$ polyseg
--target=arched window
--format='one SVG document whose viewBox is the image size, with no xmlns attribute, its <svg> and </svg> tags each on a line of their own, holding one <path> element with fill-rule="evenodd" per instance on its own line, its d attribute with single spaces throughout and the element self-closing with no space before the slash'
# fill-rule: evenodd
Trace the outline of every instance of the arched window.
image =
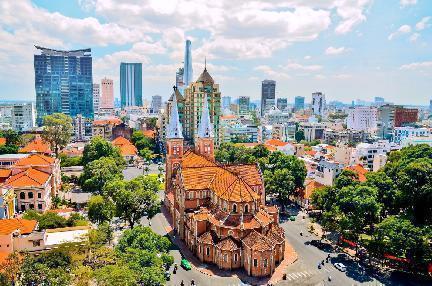
<svg viewBox="0 0 432 286">
<path fill-rule="evenodd" d="M 194 197 L 194 192 L 192 191 L 193 192 L 189 192 L 189 199 L 193 199 Z"/>
<path fill-rule="evenodd" d="M 26 193 L 22 192 L 20 194 L 20 199 L 25 199 L 25 194 Z"/>
<path fill-rule="evenodd" d="M 249 212 L 249 206 L 247 203 L 244 207 L 244 212 L 247 213 Z"/>
<path fill-rule="evenodd" d="M 33 192 L 28 192 L 28 198 L 31 199 L 33 198 Z"/>
<path fill-rule="evenodd" d="M 235 203 L 231 206 L 233 207 L 233 212 L 236 213 L 237 213 L 237 206 Z"/>
</svg>

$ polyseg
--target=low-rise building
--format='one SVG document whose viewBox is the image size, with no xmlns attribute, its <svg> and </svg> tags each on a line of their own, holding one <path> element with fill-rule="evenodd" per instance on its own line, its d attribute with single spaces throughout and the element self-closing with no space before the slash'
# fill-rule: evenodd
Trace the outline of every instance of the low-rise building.
<svg viewBox="0 0 432 286">
<path fill-rule="evenodd" d="M 328 186 L 333 186 L 335 178 L 341 173 L 344 167 L 343 163 L 334 162 L 323 160 L 321 160 L 318 164 L 318 165 L 315 171 L 315 181 L 323 185 Z"/>
<path fill-rule="evenodd" d="M 341 130 L 336 130 L 328 128 L 324 130 L 323 137 L 325 143 L 328 144 L 334 144 L 337 142 L 341 142 L 350 144 L 354 145 L 361 142 L 365 142 L 368 137 L 368 133 L 364 131 L 360 130 L 353 130 L 349 129 Z"/>
<path fill-rule="evenodd" d="M 428 136 L 416 137 L 412 136 L 414 137 L 409 137 L 402 140 L 401 143 L 401 147 L 404 147 L 417 145 L 422 144 L 426 144 L 432 147 L 432 136 Z"/>
<path fill-rule="evenodd" d="M 323 123 L 301 123 L 299 127 L 300 130 L 303 130 L 305 138 L 306 141 L 310 142 L 316 140 L 320 140 L 324 138 L 324 131 L 326 127 L 327 126 Z"/>
<path fill-rule="evenodd" d="M 113 128 L 117 125 L 121 124 L 122 122 L 119 118 L 113 117 L 114 118 L 102 119 L 95 120 L 93 121 L 92 132 L 92 136 L 100 136 L 110 141 L 113 137 Z"/>
<path fill-rule="evenodd" d="M 6 219 L 11 218 L 14 216 L 16 207 L 16 197 L 13 189 L 11 188 L 7 188 L 2 186 L 1 188 L 0 186 L 0 219 Z"/>
<path fill-rule="evenodd" d="M 404 127 L 395 127 L 393 131 L 393 136 L 392 138 L 394 143 L 400 144 L 403 139 L 410 137 L 426 137 L 431 135 L 430 129 L 426 128 Z"/>
<path fill-rule="evenodd" d="M 37 153 L 42 154 L 49 155 L 53 154 L 49 144 L 43 141 L 41 137 L 37 136 L 34 140 L 30 142 L 25 146 L 17 151 L 20 153 Z"/>
<path fill-rule="evenodd" d="M 120 152 L 126 161 L 126 162 L 130 162 L 135 160 L 136 159 L 138 155 L 138 151 L 136 147 L 127 139 L 121 136 L 116 138 L 112 141 L 112 144 L 120 149 Z"/>
</svg>

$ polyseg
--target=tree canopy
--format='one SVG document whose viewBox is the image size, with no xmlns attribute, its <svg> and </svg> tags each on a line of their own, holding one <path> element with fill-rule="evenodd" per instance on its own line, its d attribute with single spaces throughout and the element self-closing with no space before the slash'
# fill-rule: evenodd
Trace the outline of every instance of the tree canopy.
<svg viewBox="0 0 432 286">
<path fill-rule="evenodd" d="M 60 113 L 55 113 L 50 115 L 46 115 L 43 119 L 43 128 L 42 137 L 45 142 L 49 143 L 51 147 L 54 151 L 57 157 L 62 148 L 64 148 L 70 141 L 71 137 L 73 133 L 72 118 L 66 114 Z"/>
<path fill-rule="evenodd" d="M 102 157 L 84 165 L 84 169 L 82 175 L 81 173 L 80 182 L 83 190 L 87 192 L 96 193 L 101 194 L 102 190 L 106 183 L 119 179 L 123 179 L 122 169 L 123 171 L 123 166 L 117 164 L 115 158 L 111 157 Z"/>
<path fill-rule="evenodd" d="M 102 158 L 103 157 L 109 157 L 113 159 L 119 167 L 123 169 L 126 165 L 125 161 L 121 155 L 119 148 L 113 146 L 110 142 L 99 136 L 97 136 L 92 138 L 89 144 L 84 147 L 83 156 L 81 162 L 84 167 L 91 162 Z"/>
</svg>

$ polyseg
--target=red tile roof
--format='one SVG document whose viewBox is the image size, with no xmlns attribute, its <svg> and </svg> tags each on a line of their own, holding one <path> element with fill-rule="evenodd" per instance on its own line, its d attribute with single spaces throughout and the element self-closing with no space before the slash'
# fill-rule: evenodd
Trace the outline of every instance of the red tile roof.
<svg viewBox="0 0 432 286">
<path fill-rule="evenodd" d="M 247 235 L 242 241 L 245 245 L 254 251 L 270 251 L 273 249 L 273 245 L 269 239 L 268 239 L 264 236 L 256 231 L 253 231 Z"/>
<path fill-rule="evenodd" d="M 5 145 L 6 143 L 6 138 L 2 137 L 0 137 L 0 145 Z"/>
<path fill-rule="evenodd" d="M 226 251 L 233 251 L 239 249 L 239 247 L 235 241 L 230 237 L 227 238 L 222 240 L 218 243 L 215 245 L 220 249 Z"/>
<path fill-rule="evenodd" d="M 266 141 L 265 144 L 268 145 L 279 147 L 282 147 L 290 143 L 286 142 L 284 142 L 280 140 L 276 139 L 270 139 Z"/>
<path fill-rule="evenodd" d="M 30 168 L 27 169 L 8 178 L 5 183 L 7 185 L 18 188 L 21 187 L 41 187 L 45 185 L 45 184 L 49 179 L 51 175 L 47 173 L 34 169 L 30 167 Z"/>
<path fill-rule="evenodd" d="M 31 154 L 31 155 L 25 158 L 23 158 L 19 160 L 14 164 L 17 166 L 48 166 L 54 163 L 55 162 L 55 158 L 46 156 L 41 154 Z"/>
<path fill-rule="evenodd" d="M 122 123 L 121 119 L 117 118 L 110 118 L 108 119 L 94 120 L 93 123 L 93 125 L 106 125 L 110 124 L 114 125 L 118 125 Z"/>
<path fill-rule="evenodd" d="M 303 197 L 303 198 L 308 199 L 310 199 L 313 193 L 319 188 L 326 186 L 314 180 L 308 180 L 307 182 L 306 180 L 305 187 Z"/>
<path fill-rule="evenodd" d="M 33 141 L 29 143 L 24 147 L 20 149 L 19 148 L 19 153 L 33 153 L 31 152 L 40 153 L 51 154 L 52 152 L 49 144 L 44 142 L 41 137 L 38 137 L 33 140 Z"/>
<path fill-rule="evenodd" d="M 0 220 L 0 234 L 4 235 L 8 235 L 11 234 L 16 231 L 19 230 L 21 234 L 28 234 L 30 233 L 36 228 L 37 222 L 36 220 L 30 220 L 15 218 L 13 219 L 4 219 Z"/>
<path fill-rule="evenodd" d="M 367 179 L 365 175 L 369 172 L 361 165 L 357 164 L 358 165 L 350 166 L 346 167 L 345 170 L 350 170 L 356 173 L 358 176 L 360 182 L 365 182 Z"/>
</svg>

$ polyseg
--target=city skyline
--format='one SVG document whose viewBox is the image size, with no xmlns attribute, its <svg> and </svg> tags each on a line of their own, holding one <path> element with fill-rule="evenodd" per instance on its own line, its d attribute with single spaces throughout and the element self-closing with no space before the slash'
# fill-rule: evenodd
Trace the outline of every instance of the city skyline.
<svg viewBox="0 0 432 286">
<path fill-rule="evenodd" d="M 276 2 L 255 2 L 250 5 L 237 3 L 228 9 L 225 2 L 214 4 L 197 2 L 196 7 L 187 6 L 179 12 L 182 1 L 173 1 L 168 5 L 160 5 L 155 0 L 137 7 L 130 0 L 119 6 L 112 1 L 71 1 L 66 4 L 36 0 L 0 3 L 0 38 L 5 43 L 0 50 L 0 83 L 3 88 L 0 94 L 0 100 L 12 100 L 16 99 L 35 100 L 33 61 L 34 44 L 57 49 L 69 50 L 91 48 L 93 59 L 93 83 L 98 83 L 104 76 L 114 79 L 114 86 L 120 87 L 118 68 L 121 61 L 143 63 L 143 100 L 150 101 L 152 95 L 159 94 L 166 100 L 175 81 L 175 72 L 182 66 L 185 40 L 189 38 L 192 42 L 193 70 L 202 71 L 206 57 L 208 70 L 220 85 L 222 95 L 234 98 L 250 96 L 253 101 L 260 97 L 262 80 L 268 79 L 277 81 L 276 98 L 288 98 L 288 102 L 294 102 L 295 96 L 304 96 L 310 104 L 312 92 L 321 91 L 326 94 L 327 101 L 337 100 L 349 103 L 348 98 L 373 101 L 374 97 L 384 97 L 386 101 L 402 104 L 427 105 L 431 96 L 429 91 L 432 74 L 432 60 L 428 52 L 432 41 L 431 24 L 432 7 L 429 1 L 394 1 L 382 3 L 364 0 L 349 4 L 342 1 L 313 1 L 300 5 L 300 1 Z M 115 97 L 119 98 L 119 89 L 114 88 Z M 192 16 L 203 21 L 188 21 Z"/>
</svg>

